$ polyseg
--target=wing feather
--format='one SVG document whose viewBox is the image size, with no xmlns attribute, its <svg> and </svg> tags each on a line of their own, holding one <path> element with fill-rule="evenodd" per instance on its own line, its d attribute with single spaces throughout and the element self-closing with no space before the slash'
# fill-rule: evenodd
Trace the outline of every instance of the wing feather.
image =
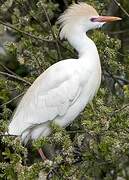
<svg viewBox="0 0 129 180">
<path fill-rule="evenodd" d="M 73 101 L 75 102 L 75 101 L 79 95 L 81 91 L 80 92 L 79 78 L 77 74 L 76 76 L 72 76 L 69 80 L 67 80 L 62 83 L 57 87 L 48 91 L 45 95 L 38 95 L 38 103 L 37 105 L 35 104 L 36 107 L 40 105 L 40 107 L 39 107 L 44 114 L 44 109 L 46 109 L 46 113 L 49 114 L 51 114 L 51 112 L 56 112 L 53 114 L 53 118 L 51 115 L 52 118 L 48 118 L 44 121 L 52 120 L 56 116 L 62 116 L 67 112 L 68 108 L 72 105 Z M 39 103 L 39 102 L 40 101 L 42 103 Z"/>
<path fill-rule="evenodd" d="M 37 125 L 42 124 L 55 119 L 56 117 L 65 115 L 70 107 L 77 99 L 81 93 L 80 77 L 76 70 L 77 68 L 76 64 L 77 60 L 69 60 L 70 61 L 65 61 L 62 63 L 55 64 L 55 65 L 51 67 L 38 78 L 28 90 L 26 94 L 25 94 L 17 108 L 15 113 L 9 126 L 9 133 L 12 134 L 20 135 L 21 133 L 27 129 Z M 71 71 L 71 64 L 73 64 L 73 61 L 76 63 L 74 63 L 74 67 Z M 65 68 L 65 71 L 62 70 Z M 53 74 L 55 75 L 53 78 Z"/>
</svg>

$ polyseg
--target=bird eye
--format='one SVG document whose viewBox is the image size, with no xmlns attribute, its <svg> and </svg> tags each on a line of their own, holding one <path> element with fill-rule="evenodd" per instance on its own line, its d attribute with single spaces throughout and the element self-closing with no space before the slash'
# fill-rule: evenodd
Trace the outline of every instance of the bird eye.
<svg viewBox="0 0 129 180">
<path fill-rule="evenodd" d="M 92 22 L 96 22 L 96 18 L 94 17 L 93 17 L 89 20 Z"/>
</svg>

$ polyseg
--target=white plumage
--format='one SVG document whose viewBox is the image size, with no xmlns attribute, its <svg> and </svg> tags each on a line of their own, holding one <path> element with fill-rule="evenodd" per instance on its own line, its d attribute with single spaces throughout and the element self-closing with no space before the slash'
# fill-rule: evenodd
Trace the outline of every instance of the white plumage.
<svg viewBox="0 0 129 180">
<path fill-rule="evenodd" d="M 9 134 L 21 136 L 23 142 L 26 143 L 30 139 L 36 139 L 40 137 L 50 135 L 49 121 L 53 121 L 58 124 L 62 127 L 66 126 L 72 122 L 93 98 L 97 91 L 100 85 L 101 77 L 101 69 L 99 57 L 96 46 L 93 41 L 86 36 L 85 32 L 89 30 L 95 28 L 100 27 L 105 23 L 103 22 L 109 21 L 109 17 L 107 19 L 102 16 L 99 16 L 94 8 L 84 3 L 72 5 L 59 19 L 62 29 L 60 34 L 61 38 L 66 38 L 74 48 L 78 51 L 79 55 L 79 59 L 69 59 L 61 61 L 55 64 L 50 67 L 43 73 L 39 76 L 28 90 L 22 99 L 18 106 L 10 124 L 8 129 Z"/>
</svg>

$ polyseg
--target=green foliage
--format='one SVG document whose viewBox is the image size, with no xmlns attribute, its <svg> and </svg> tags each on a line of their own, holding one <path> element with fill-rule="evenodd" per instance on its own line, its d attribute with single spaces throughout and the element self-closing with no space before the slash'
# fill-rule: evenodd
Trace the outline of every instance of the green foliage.
<svg viewBox="0 0 129 180">
<path fill-rule="evenodd" d="M 64 180 L 69 179 L 77 180 L 86 179 L 90 180 L 95 179 L 100 179 L 111 180 L 120 178 L 129 179 L 129 118 L 129 107 L 128 103 L 129 97 L 129 81 L 126 79 L 129 78 L 129 67 L 128 69 L 129 56 L 122 47 L 121 39 L 118 39 L 118 36 L 112 37 L 101 31 L 96 30 L 89 34 L 96 44 L 98 48 L 102 65 L 103 74 L 101 87 L 97 96 L 94 100 L 91 106 L 89 104 L 84 111 L 70 126 L 65 129 L 60 128 L 55 124 L 50 124 L 52 132 L 50 136 L 34 141 L 30 148 L 24 147 L 18 137 L 2 136 L 7 130 L 9 120 L 17 103 L 17 99 L 11 100 L 20 94 L 24 92 L 35 79 L 46 69 L 54 63 L 60 60 L 76 56 L 74 51 L 66 41 L 60 41 L 58 37 L 59 29 L 56 20 L 62 11 L 60 6 L 59 1 L 35 0 L 7 0 L 4 2 L 0 2 L 0 19 L 13 25 L 11 32 L 15 34 L 16 41 L 12 42 L 4 41 L 4 47 L 7 55 L 0 56 L 0 71 L 10 74 L 13 70 L 13 77 L 0 75 L 0 147 L 0 179 L 15 180 L 34 180 L 43 177 L 54 180 Z M 54 147 L 54 155 L 50 161 L 43 162 L 36 153 L 39 148 L 44 148 L 49 144 Z M 96 7 L 101 14 L 107 11 L 109 1 L 93 0 L 88 0 L 88 2 Z M 0 33 L 5 33 L 5 27 L 0 24 Z M 122 2 L 123 7 L 129 6 L 126 0 Z M 23 77 L 19 80 L 19 75 Z"/>
</svg>

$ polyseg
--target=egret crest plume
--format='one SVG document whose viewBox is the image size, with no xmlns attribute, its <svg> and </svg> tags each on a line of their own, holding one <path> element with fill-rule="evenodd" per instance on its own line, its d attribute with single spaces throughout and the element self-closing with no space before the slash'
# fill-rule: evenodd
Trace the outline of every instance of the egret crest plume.
<svg viewBox="0 0 129 180">
<path fill-rule="evenodd" d="M 61 28 L 62 28 L 60 33 L 60 37 L 61 39 L 66 38 L 67 38 L 68 35 L 71 31 L 71 27 L 73 27 L 75 25 L 80 26 L 78 25 L 83 25 L 84 22 L 89 18 L 93 16 L 99 16 L 97 12 L 92 6 L 82 2 L 81 2 L 77 4 L 73 4 L 59 17 L 58 22 L 60 25 L 61 23 Z"/>
</svg>

